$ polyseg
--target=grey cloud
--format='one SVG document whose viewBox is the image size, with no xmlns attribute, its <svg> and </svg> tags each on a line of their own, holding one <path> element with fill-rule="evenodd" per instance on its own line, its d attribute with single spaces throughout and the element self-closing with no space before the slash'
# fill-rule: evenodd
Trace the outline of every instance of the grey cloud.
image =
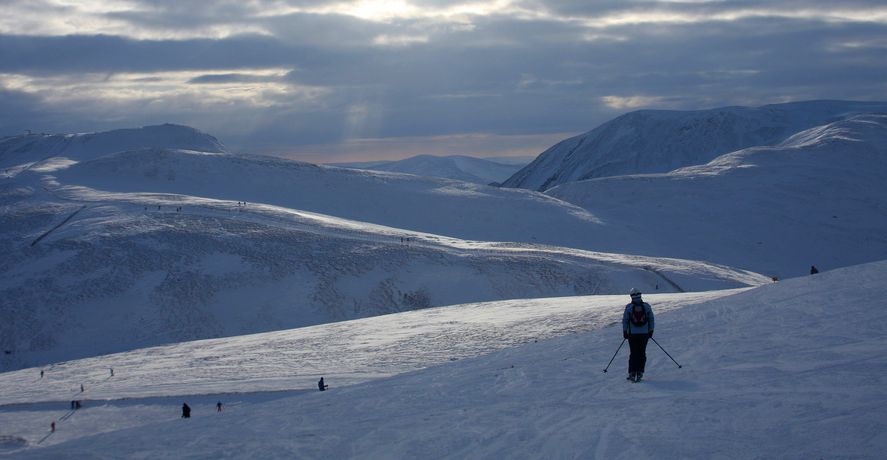
<svg viewBox="0 0 887 460">
<path fill-rule="evenodd" d="M 402 20 L 386 25 L 347 17 L 294 14 L 262 20 L 274 37 L 238 36 L 217 40 L 136 40 L 106 36 L 38 37 L 0 36 L 0 71 L 38 74 L 178 70 L 208 71 L 189 83 L 201 84 L 266 81 L 236 69 L 271 67 L 294 69 L 283 80 L 293 84 L 324 87 L 330 91 L 316 107 L 282 99 L 267 109 L 236 107 L 228 113 L 184 106 L 152 107 L 151 111 L 109 107 L 106 101 L 96 100 L 84 111 L 58 104 L 49 107 L 37 95 L 5 94 L 0 106 L 23 109 L 22 123 L 51 130 L 62 123 L 49 113 L 77 113 L 81 124 L 120 123 L 120 127 L 167 121 L 189 124 L 219 136 L 228 146 L 258 152 L 263 149 L 282 151 L 288 146 L 334 143 L 357 137 L 427 136 L 477 132 L 506 134 L 585 131 L 628 109 L 608 107 L 600 99 L 606 96 L 650 97 L 656 108 L 700 108 L 738 104 L 758 105 L 790 99 L 887 99 L 887 66 L 883 47 L 844 46 L 840 43 L 875 43 L 887 34 L 887 26 L 875 23 L 838 23 L 770 17 L 686 24 L 652 24 L 613 26 L 606 30 L 622 40 L 586 40 L 587 29 L 578 24 L 499 17 L 475 18 L 472 29 L 454 29 L 422 20 Z M 372 39 L 381 34 L 428 34 L 430 42 L 401 47 L 372 46 Z M 598 12 L 619 7 L 624 2 L 561 2 L 548 5 L 563 12 Z M 734 8 L 737 1 L 706 4 L 666 4 L 662 8 Z M 205 20 L 231 20 L 227 11 L 201 14 Z M 182 21 L 156 16 L 155 24 Z M 7 116 L 2 131 L 15 120 Z M 96 130 L 86 125 L 77 130 Z"/>
<path fill-rule="evenodd" d="M 221 40 L 135 40 L 111 36 L 73 36 L 53 37 L 7 36 L 0 36 L 0 55 L 5 56 L 0 61 L 0 71 L 32 73 L 98 72 L 151 71 L 190 69 L 224 69 L 282 65 L 298 61 L 301 49 L 283 46 L 279 41 L 263 37 L 244 36 Z"/>
<path fill-rule="evenodd" d="M 712 15 L 723 13 L 754 10 L 763 13 L 770 11 L 807 11 L 815 13 L 822 13 L 834 10 L 856 10 L 883 7 L 883 2 L 876 0 L 852 0 L 837 2 L 829 0 L 782 0 L 778 2 L 767 0 L 725 0 L 695 1 L 617 0 L 607 0 L 590 2 L 583 0 L 547 0 L 542 2 L 529 1 L 521 3 L 528 7 L 541 6 L 563 16 L 583 16 L 594 17 L 616 12 L 640 12 L 655 11 L 701 15 Z"/>
</svg>

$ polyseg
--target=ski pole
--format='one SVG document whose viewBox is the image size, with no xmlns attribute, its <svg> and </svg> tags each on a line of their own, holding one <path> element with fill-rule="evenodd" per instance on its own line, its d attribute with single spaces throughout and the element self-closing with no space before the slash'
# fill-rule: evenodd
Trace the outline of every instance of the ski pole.
<svg viewBox="0 0 887 460">
<path fill-rule="evenodd" d="M 623 339 L 623 341 L 617 349 L 610 361 L 606 367 L 603 371 L 605 374 L 621 348 L 624 344 L 626 340 L 627 339 Z"/>
<path fill-rule="evenodd" d="M 649 338 L 654 341 L 657 345 L 678 367 L 678 368 L 682 368 L 682 366 L 678 363 L 674 359 L 656 340 L 652 337 Z"/>
</svg>

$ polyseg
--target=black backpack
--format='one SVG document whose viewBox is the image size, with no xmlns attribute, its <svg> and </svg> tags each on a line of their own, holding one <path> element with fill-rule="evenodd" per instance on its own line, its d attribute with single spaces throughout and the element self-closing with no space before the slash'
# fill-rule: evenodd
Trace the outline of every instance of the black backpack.
<svg viewBox="0 0 887 460">
<path fill-rule="evenodd" d="M 645 304 L 641 304 L 631 303 L 632 307 L 629 315 L 629 319 L 632 325 L 637 326 L 642 326 L 646 325 L 648 320 L 647 317 L 646 308 Z"/>
</svg>

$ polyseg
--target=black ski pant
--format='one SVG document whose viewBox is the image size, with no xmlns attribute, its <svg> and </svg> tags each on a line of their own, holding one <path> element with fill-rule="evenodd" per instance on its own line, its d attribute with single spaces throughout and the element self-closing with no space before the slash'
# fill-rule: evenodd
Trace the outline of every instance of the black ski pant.
<svg viewBox="0 0 887 460">
<path fill-rule="evenodd" d="M 647 334 L 643 333 L 644 334 L 631 334 L 628 339 L 630 349 L 629 366 L 629 373 L 643 373 L 645 368 L 646 359 L 646 355 L 645 351 L 649 338 Z"/>
</svg>

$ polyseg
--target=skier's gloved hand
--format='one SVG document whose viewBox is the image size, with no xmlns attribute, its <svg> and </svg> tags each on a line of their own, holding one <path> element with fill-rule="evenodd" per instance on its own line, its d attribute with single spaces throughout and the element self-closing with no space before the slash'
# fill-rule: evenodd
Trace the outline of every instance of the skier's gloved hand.
<svg viewBox="0 0 887 460">
<path fill-rule="evenodd" d="M 648 338 L 652 338 L 653 336 L 653 332 L 655 331 L 651 330 L 650 330 L 648 334 Z"/>
<path fill-rule="evenodd" d="M 629 332 L 624 330 L 623 333 L 623 335 L 624 339 L 628 339 L 630 334 L 628 333 Z"/>
</svg>

